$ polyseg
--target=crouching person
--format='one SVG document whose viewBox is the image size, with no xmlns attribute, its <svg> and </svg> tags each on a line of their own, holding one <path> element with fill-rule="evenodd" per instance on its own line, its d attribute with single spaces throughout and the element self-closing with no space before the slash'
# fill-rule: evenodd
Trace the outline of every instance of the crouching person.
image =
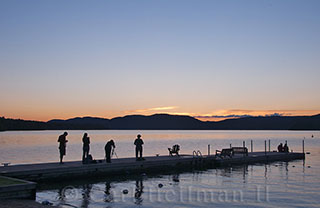
<svg viewBox="0 0 320 208">
<path fill-rule="evenodd" d="M 110 142 L 109 140 L 105 146 L 105 153 L 106 161 L 107 163 L 111 163 L 111 152 L 113 152 L 115 147 L 115 144 L 113 140 L 110 140 Z"/>
</svg>

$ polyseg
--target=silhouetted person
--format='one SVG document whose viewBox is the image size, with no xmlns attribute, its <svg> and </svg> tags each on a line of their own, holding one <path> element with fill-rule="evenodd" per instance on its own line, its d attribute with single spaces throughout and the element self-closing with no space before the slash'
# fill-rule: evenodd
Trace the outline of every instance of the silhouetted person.
<svg viewBox="0 0 320 208">
<path fill-rule="evenodd" d="M 143 149 L 142 145 L 144 144 L 143 140 L 141 139 L 141 135 L 139 134 L 138 133 L 137 138 L 136 140 L 135 138 L 134 145 L 136 145 L 135 154 L 136 152 L 136 158 L 137 162 L 139 160 L 144 160 L 143 156 L 142 158 Z M 139 158 L 138 156 L 139 154 Z"/>
<path fill-rule="evenodd" d="M 287 143 L 285 143 L 285 145 L 283 147 L 283 152 L 284 152 L 288 153 L 289 151 L 289 146 L 288 148 Z"/>
<path fill-rule="evenodd" d="M 283 152 L 283 145 L 284 144 L 280 143 L 277 148 L 278 150 L 278 152 Z"/>
<path fill-rule="evenodd" d="M 68 141 L 66 138 L 66 137 L 68 134 L 69 133 L 65 132 L 63 134 L 59 136 L 58 140 L 59 144 L 60 160 L 60 164 L 63 164 L 62 159 L 63 161 L 63 156 L 66 155 L 66 144 Z"/>
<path fill-rule="evenodd" d="M 84 133 L 82 140 L 83 144 L 83 152 L 82 163 L 85 163 L 86 159 L 87 158 L 88 158 L 90 147 L 90 138 L 89 138 L 87 133 Z"/>
<path fill-rule="evenodd" d="M 110 140 L 110 142 L 109 140 L 105 146 L 105 151 L 106 161 L 107 163 L 111 163 L 111 154 L 112 148 L 115 148 L 115 144 L 113 140 Z"/>
</svg>

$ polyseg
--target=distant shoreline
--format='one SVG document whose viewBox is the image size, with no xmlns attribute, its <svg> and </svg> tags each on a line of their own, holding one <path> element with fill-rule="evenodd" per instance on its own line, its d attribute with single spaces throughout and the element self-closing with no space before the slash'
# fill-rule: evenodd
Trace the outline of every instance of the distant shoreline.
<svg viewBox="0 0 320 208">
<path fill-rule="evenodd" d="M 91 117 L 78 117 L 65 120 L 51 120 L 47 122 L 22 120 L 20 119 L 12 119 L 0 117 L 0 131 L 32 131 L 55 130 L 247 130 L 272 130 L 315 131 L 320 130 L 320 114 L 312 116 L 280 116 L 258 117 L 249 117 L 234 119 L 228 119 L 221 121 L 202 121 L 193 117 L 187 116 L 163 114 L 155 114 L 150 116 L 138 115 L 132 115 L 110 119 Z"/>
</svg>

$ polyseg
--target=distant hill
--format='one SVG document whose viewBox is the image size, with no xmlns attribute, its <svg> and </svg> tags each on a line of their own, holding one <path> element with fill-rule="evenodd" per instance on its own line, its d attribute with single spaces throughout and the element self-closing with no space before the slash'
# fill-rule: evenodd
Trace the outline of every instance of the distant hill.
<svg viewBox="0 0 320 208">
<path fill-rule="evenodd" d="M 210 129 L 231 130 L 320 130 L 320 113 L 319 115 L 311 116 L 281 116 L 259 117 L 250 117 L 235 119 L 229 119 L 218 122 L 210 125 Z"/>
<path fill-rule="evenodd" d="M 33 121 L 29 121 L 18 119 L 9 119 L 2 117 L 0 117 L 0 131 L 11 130 L 46 130 L 47 128 L 47 123 L 45 122 Z"/>
<path fill-rule="evenodd" d="M 235 119 L 229 119 L 217 122 L 201 121 L 192 117 L 188 116 L 161 114 L 157 114 L 149 116 L 137 115 L 132 115 L 110 119 L 90 117 L 80 117 L 64 120 L 51 120 L 47 122 L 29 121 L 18 119 L 8 119 L 0 116 L 0 131 L 13 130 L 99 130 L 106 129 L 131 130 L 135 129 L 142 130 L 320 130 L 320 115 L 308 116 L 281 116 L 259 117 L 250 117 Z"/>
<path fill-rule="evenodd" d="M 64 120 L 51 120 L 47 122 L 47 128 L 53 130 L 68 130 L 66 129 L 75 130 L 92 129 L 99 130 L 106 129 L 110 129 L 110 121 L 109 119 L 90 117 L 77 117 L 72 119 Z"/>
<path fill-rule="evenodd" d="M 156 114 L 154 115 L 148 116 L 136 115 L 121 117 L 114 118 L 110 120 L 110 128 L 113 129 L 151 129 L 157 130 L 157 129 L 161 130 L 182 129 L 203 129 L 203 122 L 192 117 L 188 116 L 180 116 L 164 114 Z"/>
</svg>

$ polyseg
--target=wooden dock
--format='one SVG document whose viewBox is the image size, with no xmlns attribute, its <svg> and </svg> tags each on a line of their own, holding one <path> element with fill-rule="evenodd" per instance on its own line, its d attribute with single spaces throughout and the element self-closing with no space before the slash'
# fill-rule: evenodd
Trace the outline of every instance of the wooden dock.
<svg viewBox="0 0 320 208">
<path fill-rule="evenodd" d="M 66 162 L 64 164 L 54 163 L 29 164 L 21 165 L 13 165 L 5 167 L 0 167 L 0 175 L 32 181 L 39 182 L 44 182 L 50 180 L 62 180 L 83 177 L 110 176 L 115 174 L 122 175 L 137 173 L 141 173 L 149 171 L 158 171 L 188 168 L 190 169 L 197 167 L 206 167 L 213 168 L 226 165 L 238 165 L 254 163 L 264 163 L 276 161 L 286 161 L 305 158 L 305 153 L 289 153 L 267 152 L 254 152 L 247 155 L 249 156 L 240 155 L 236 155 L 231 158 L 220 158 L 213 155 L 200 157 L 190 155 L 172 156 L 167 156 L 145 157 L 145 160 L 141 161 L 136 161 L 135 158 L 126 158 L 112 159 L 112 163 L 106 163 L 105 160 L 97 160 L 97 164 L 84 164 L 80 161 Z"/>
</svg>

